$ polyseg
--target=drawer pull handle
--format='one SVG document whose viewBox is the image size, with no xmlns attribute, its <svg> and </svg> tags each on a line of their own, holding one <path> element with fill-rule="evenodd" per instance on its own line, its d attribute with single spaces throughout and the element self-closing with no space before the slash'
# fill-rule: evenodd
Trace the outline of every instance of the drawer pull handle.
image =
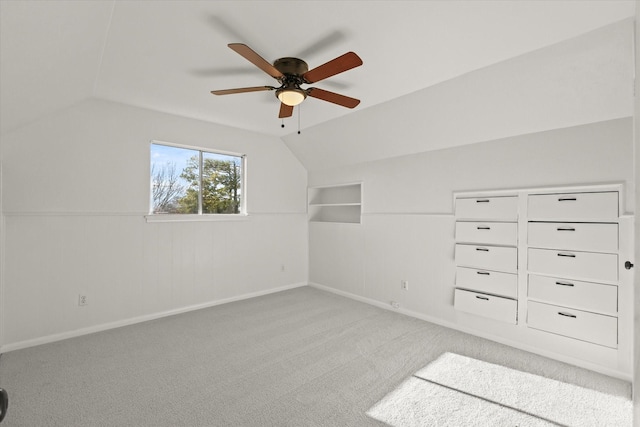
<svg viewBox="0 0 640 427">
<path fill-rule="evenodd" d="M 488 199 L 478 199 L 477 198 L 476 203 L 488 203 L 491 201 Z"/>
<path fill-rule="evenodd" d="M 490 273 L 485 271 L 477 271 L 477 274 L 480 275 L 490 275 Z"/>
<path fill-rule="evenodd" d="M 557 313 L 560 315 L 566 317 L 572 318 L 576 318 L 578 316 L 569 313 L 559 312 Z"/>
<path fill-rule="evenodd" d="M 557 256 L 561 257 L 565 257 L 574 258 L 577 256 L 575 254 L 565 253 L 558 253 Z"/>
<path fill-rule="evenodd" d="M 476 298 L 481 300 L 485 300 L 488 301 L 489 299 L 489 298 L 476 295 Z"/>
<path fill-rule="evenodd" d="M 489 249 L 487 248 L 477 247 L 476 250 L 477 251 L 489 252 Z"/>
<path fill-rule="evenodd" d="M 575 231 L 575 228 L 569 227 L 559 227 L 558 226 L 557 231 Z"/>
<path fill-rule="evenodd" d="M 560 202 L 565 201 L 575 201 L 578 199 L 574 197 L 567 197 L 565 198 L 558 198 L 559 203 Z"/>
<path fill-rule="evenodd" d="M 487 226 L 478 226 L 477 229 L 480 230 L 490 230 L 491 228 Z"/>
<path fill-rule="evenodd" d="M 556 281 L 555 284 L 557 285 L 570 287 L 574 287 L 574 285 L 573 283 L 565 282 Z"/>
</svg>

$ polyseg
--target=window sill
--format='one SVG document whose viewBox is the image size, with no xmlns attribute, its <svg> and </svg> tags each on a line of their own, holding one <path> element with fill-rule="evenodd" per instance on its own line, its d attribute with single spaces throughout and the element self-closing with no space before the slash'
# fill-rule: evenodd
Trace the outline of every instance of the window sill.
<svg viewBox="0 0 640 427">
<path fill-rule="evenodd" d="M 231 221 L 245 221 L 249 219 L 249 214 L 207 214 L 203 215 L 191 214 L 149 214 L 145 215 L 146 223 L 180 222 L 208 222 Z"/>
</svg>

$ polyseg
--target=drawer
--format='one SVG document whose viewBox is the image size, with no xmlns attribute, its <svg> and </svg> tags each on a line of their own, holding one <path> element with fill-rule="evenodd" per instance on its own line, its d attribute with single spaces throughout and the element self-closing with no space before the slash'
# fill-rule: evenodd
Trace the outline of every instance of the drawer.
<svg viewBox="0 0 640 427">
<path fill-rule="evenodd" d="M 455 278 L 456 287 L 463 288 L 480 292 L 503 296 L 511 298 L 517 298 L 517 274 L 499 272 L 475 269 L 460 267 L 456 267 L 456 280 Z"/>
<path fill-rule="evenodd" d="M 516 221 L 518 217 L 518 200 L 517 196 L 509 196 L 505 197 L 467 198 L 456 198 L 455 213 L 456 218 L 473 219 L 480 219 L 509 220 Z"/>
<path fill-rule="evenodd" d="M 544 222 L 530 222 L 528 225 L 528 245 L 543 248 L 569 249 L 576 250 L 602 252 L 618 252 L 618 224 L 588 223 L 566 223 Z"/>
<path fill-rule="evenodd" d="M 561 251 L 546 249 L 528 248 L 528 271 L 550 275 L 558 277 L 582 279 L 589 281 L 597 281 L 614 282 L 618 280 L 618 256 L 615 254 L 608 254 L 588 252 L 570 251 Z"/>
<path fill-rule="evenodd" d="M 589 311 L 593 311 L 615 315 L 618 307 L 618 286 L 601 284 L 534 275 L 529 275 L 528 280 L 528 297 L 553 304 Z"/>
<path fill-rule="evenodd" d="M 457 242 L 503 245 L 517 245 L 517 223 L 509 222 L 459 222 L 456 222 L 455 238 Z"/>
<path fill-rule="evenodd" d="M 528 217 L 535 219 L 559 218 L 568 219 L 613 219 L 618 217 L 618 192 L 592 192 L 586 193 L 544 194 L 545 195 L 536 194 L 528 196 Z"/>
<path fill-rule="evenodd" d="M 528 302 L 528 309 L 527 322 L 529 327 L 609 347 L 613 348 L 617 348 L 617 318 L 558 306 L 534 302 Z"/>
<path fill-rule="evenodd" d="M 457 310 L 478 315 L 496 320 L 513 324 L 517 324 L 517 301 L 510 299 L 478 293 L 456 289 L 455 294 L 454 306 Z"/>
<path fill-rule="evenodd" d="M 483 245 L 478 245 L 456 244 L 455 251 L 455 261 L 457 266 L 473 267 L 481 269 L 515 273 L 517 272 L 517 248 L 509 247 L 503 247 Z"/>
</svg>

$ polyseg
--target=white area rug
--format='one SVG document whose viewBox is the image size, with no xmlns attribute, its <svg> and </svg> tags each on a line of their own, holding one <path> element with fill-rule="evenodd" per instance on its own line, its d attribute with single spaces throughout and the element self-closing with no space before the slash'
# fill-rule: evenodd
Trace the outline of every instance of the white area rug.
<svg viewBox="0 0 640 427">
<path fill-rule="evenodd" d="M 406 426 L 587 426 L 601 427 L 606 426 L 618 427 L 632 426 L 632 404 L 630 400 L 470 358 L 451 353 L 445 353 L 436 360 L 417 372 L 369 410 L 367 414 L 371 417 L 395 427 Z"/>
</svg>

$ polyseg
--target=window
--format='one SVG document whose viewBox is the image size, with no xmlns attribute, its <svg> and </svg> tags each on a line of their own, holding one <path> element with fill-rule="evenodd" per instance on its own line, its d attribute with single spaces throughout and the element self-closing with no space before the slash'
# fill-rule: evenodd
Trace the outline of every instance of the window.
<svg viewBox="0 0 640 427">
<path fill-rule="evenodd" d="M 224 153 L 157 143 L 152 142 L 150 153 L 150 186 L 151 190 L 150 201 L 150 214 L 244 214 L 244 155 Z"/>
</svg>

